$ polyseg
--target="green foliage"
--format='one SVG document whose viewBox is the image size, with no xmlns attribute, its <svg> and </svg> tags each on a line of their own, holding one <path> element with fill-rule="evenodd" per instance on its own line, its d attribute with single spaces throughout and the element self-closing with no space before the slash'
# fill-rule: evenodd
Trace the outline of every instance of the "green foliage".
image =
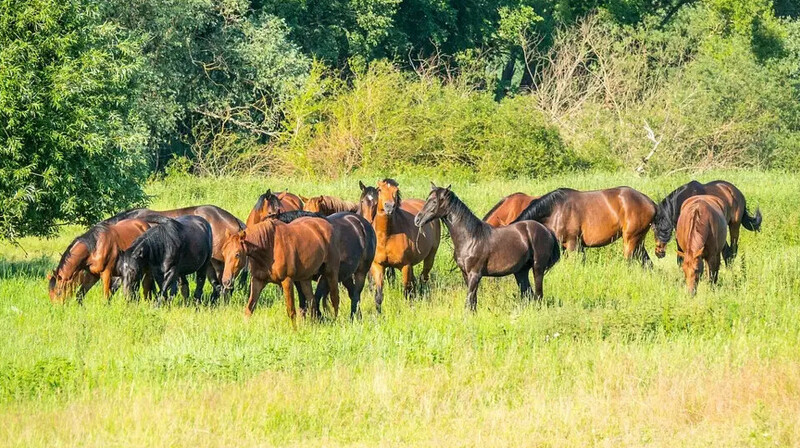
<svg viewBox="0 0 800 448">
<path fill-rule="evenodd" d="M 445 170 L 463 168 L 477 170 L 483 174 L 504 176 L 533 175 L 544 176 L 581 166 L 574 154 L 562 143 L 557 132 L 526 98 L 509 99 L 501 103 L 495 102 L 489 92 L 474 90 L 465 85 L 443 83 L 438 78 L 408 76 L 387 62 L 372 63 L 367 71 L 355 75 L 350 86 L 337 81 L 337 76 L 326 76 L 317 68 L 303 91 L 286 109 L 285 129 L 278 144 L 270 148 L 275 170 L 299 171 L 308 174 L 337 175 L 360 168 L 375 169 L 388 172 L 400 165 L 430 166 Z"/>
<path fill-rule="evenodd" d="M 51 234 L 61 220 L 86 224 L 96 222 L 103 215 L 141 202 L 144 197 L 141 185 L 147 174 L 143 149 L 147 138 L 138 104 L 143 61 L 140 41 L 127 37 L 119 27 L 101 20 L 98 10 L 92 2 L 76 0 L 43 0 L 29 1 L 5 0 L 0 3 L 0 150 L 0 238 L 15 238 L 26 234 L 43 235 Z"/>
</svg>

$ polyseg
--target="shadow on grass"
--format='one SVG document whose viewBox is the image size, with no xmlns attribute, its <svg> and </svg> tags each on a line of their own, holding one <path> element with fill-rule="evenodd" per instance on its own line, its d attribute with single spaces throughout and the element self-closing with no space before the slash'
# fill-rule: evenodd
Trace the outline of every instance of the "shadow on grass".
<svg viewBox="0 0 800 448">
<path fill-rule="evenodd" d="M 48 273 L 53 269 L 53 261 L 48 257 L 42 256 L 38 258 L 29 260 L 9 260 L 0 258 L 0 279 L 8 279 L 22 277 L 45 278 Z"/>
</svg>

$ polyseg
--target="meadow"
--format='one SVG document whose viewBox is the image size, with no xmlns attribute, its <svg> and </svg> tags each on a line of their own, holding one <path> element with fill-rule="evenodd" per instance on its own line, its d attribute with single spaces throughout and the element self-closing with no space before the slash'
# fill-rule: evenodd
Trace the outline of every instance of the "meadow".
<svg viewBox="0 0 800 448">
<path fill-rule="evenodd" d="M 743 231 L 738 259 L 722 269 L 716 289 L 703 281 L 695 297 L 688 296 L 672 242 L 664 259 L 654 258 L 652 232 L 646 242 L 655 267 L 647 271 L 622 259 L 621 243 L 564 258 L 545 277 L 545 301 L 531 304 L 518 298 L 514 278 L 482 281 L 476 314 L 464 310 L 465 288 L 453 261 L 450 240 L 443 239 L 429 288 L 415 300 L 404 300 L 398 283 L 387 288 L 383 315 L 376 315 L 371 291 L 364 292 L 361 320 L 351 322 L 345 315 L 324 323 L 302 322 L 292 331 L 277 287 L 267 287 L 252 319 L 243 318 L 244 292 L 238 291 L 229 302 L 210 309 L 176 302 L 159 310 L 147 302 L 128 303 L 118 295 L 107 305 L 96 287 L 79 306 L 74 300 L 61 307 L 50 304 L 44 278 L 80 227 L 66 225 L 54 239 L 22 238 L 18 245 L 0 244 L 0 446 L 544 446 L 800 446 L 800 175 L 775 172 L 717 171 L 694 176 L 702 182 L 724 177 L 744 191 L 750 210 L 760 207 L 764 217 L 761 234 Z M 359 180 L 374 184 L 376 174 L 326 180 L 302 178 L 198 178 L 174 175 L 147 185 L 153 209 L 212 203 L 244 219 L 260 192 L 285 189 L 302 195 L 331 194 L 356 200 Z M 627 184 L 656 199 L 692 178 L 684 172 L 651 179 L 627 174 L 571 174 L 542 179 L 492 180 L 414 172 L 394 175 L 405 197 L 426 198 L 430 181 L 447 184 L 481 217 L 501 196 L 517 191 L 540 194 L 562 185 L 586 190 Z"/>
</svg>

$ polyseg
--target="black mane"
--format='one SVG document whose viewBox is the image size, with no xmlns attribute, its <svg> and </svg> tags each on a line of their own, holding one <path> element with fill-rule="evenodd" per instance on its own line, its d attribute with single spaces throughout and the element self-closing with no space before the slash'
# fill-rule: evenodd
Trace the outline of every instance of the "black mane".
<svg viewBox="0 0 800 448">
<path fill-rule="evenodd" d="M 673 230 L 675 229 L 683 202 L 688 198 L 697 194 L 701 194 L 704 190 L 704 185 L 694 180 L 675 189 L 656 205 L 656 213 L 653 220 L 655 236 L 661 242 L 666 243 L 671 239 Z"/>
<path fill-rule="evenodd" d="M 555 206 L 562 204 L 567 200 L 568 193 L 576 192 L 577 190 L 566 188 L 560 188 L 550 192 L 537 199 L 534 199 L 530 204 L 513 222 L 518 222 L 528 220 L 534 220 L 538 221 L 547 217 L 552 213 Z"/>
<path fill-rule="evenodd" d="M 260 195 L 257 200 L 253 210 L 259 210 L 263 208 L 265 200 L 266 201 L 273 205 L 273 208 L 278 209 L 280 205 L 277 195 L 276 195 L 269 190 L 268 191 Z"/>
<path fill-rule="evenodd" d="M 301 210 L 294 210 L 280 213 L 270 216 L 270 217 L 281 221 L 287 224 L 299 218 L 306 217 L 311 217 L 326 218 L 325 216 L 319 213 L 312 212 Z"/>
<path fill-rule="evenodd" d="M 125 253 L 134 253 L 138 250 L 142 250 L 148 260 L 161 260 L 165 258 L 166 253 L 172 250 L 177 251 L 181 244 L 180 236 L 183 230 L 183 225 L 175 219 L 168 218 L 164 218 L 158 226 L 152 227 L 145 232 L 136 239 Z"/>
<path fill-rule="evenodd" d="M 459 199 L 453 192 L 448 190 L 447 194 L 448 202 L 447 209 L 449 213 L 442 218 L 445 222 L 455 223 L 459 222 L 463 223 L 466 232 L 476 238 L 483 238 L 487 237 L 491 229 L 491 227 L 475 215 L 464 202 Z"/>
</svg>

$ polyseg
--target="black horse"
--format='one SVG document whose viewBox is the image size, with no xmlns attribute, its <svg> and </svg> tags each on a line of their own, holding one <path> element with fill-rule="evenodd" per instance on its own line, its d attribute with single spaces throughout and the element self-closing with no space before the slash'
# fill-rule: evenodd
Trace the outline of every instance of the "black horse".
<svg viewBox="0 0 800 448">
<path fill-rule="evenodd" d="M 653 222 L 653 226 L 656 242 L 656 255 L 661 259 L 665 254 L 665 247 L 671 238 L 673 231 L 676 227 L 683 203 L 690 197 L 698 195 L 711 195 L 720 198 L 725 206 L 724 214 L 729 226 L 730 244 L 726 243 L 722 250 L 724 260 L 727 264 L 731 262 L 738 252 L 739 230 L 741 226 L 750 231 L 760 231 L 762 220 L 761 211 L 757 209 L 755 215 L 750 215 L 746 208 L 746 200 L 742 192 L 732 184 L 726 181 L 718 180 L 703 184 L 694 180 L 670 192 L 657 206 L 656 213 Z M 683 263 L 679 255 L 678 264 Z"/>
<path fill-rule="evenodd" d="M 453 242 L 455 260 L 461 271 L 468 288 L 466 306 L 473 311 L 477 308 L 477 291 L 480 280 L 483 276 L 498 277 L 514 274 L 523 297 L 541 299 L 543 295 L 543 279 L 545 272 L 557 263 L 560 258 L 560 245 L 554 233 L 543 225 L 535 221 L 523 221 L 503 227 L 494 228 L 477 217 L 470 210 L 448 187 L 444 188 L 437 187 L 432 183 L 432 190 L 423 208 L 415 219 L 415 224 L 420 227 L 439 217 L 447 226 Z M 532 291 L 528 274 L 533 269 L 535 284 L 535 293 Z"/>
<path fill-rule="evenodd" d="M 219 293 L 220 285 L 215 271 L 211 265 L 211 260 L 213 247 L 211 226 L 205 219 L 198 216 L 191 215 L 176 218 L 156 217 L 150 218 L 157 220 L 159 225 L 151 228 L 135 240 L 131 247 L 120 255 L 117 267 L 122 278 L 124 291 L 130 298 L 137 294 L 138 285 L 144 273 L 149 272 L 160 290 L 158 304 L 162 303 L 163 299 L 174 294 L 174 286 L 180 278 L 195 272 L 197 285 L 194 294 L 195 299 L 199 303 L 206 278 L 210 280 L 213 290 L 211 300 L 215 303 Z"/>
<path fill-rule="evenodd" d="M 273 215 L 275 219 L 288 223 L 302 217 L 321 217 L 328 220 L 333 227 L 340 251 L 340 263 L 338 279 L 345 287 L 351 300 L 351 318 L 356 317 L 359 313 L 360 296 L 375 255 L 376 245 L 376 234 L 369 222 L 361 216 L 350 212 L 339 212 L 326 217 L 320 214 L 306 211 L 291 211 Z M 314 298 L 315 312 L 319 315 L 319 304 L 329 293 L 329 285 L 325 279 L 321 278 L 318 283 Z M 306 299 L 298 287 L 301 309 Z M 335 313 L 338 309 L 339 303 L 333 303 Z"/>
</svg>

